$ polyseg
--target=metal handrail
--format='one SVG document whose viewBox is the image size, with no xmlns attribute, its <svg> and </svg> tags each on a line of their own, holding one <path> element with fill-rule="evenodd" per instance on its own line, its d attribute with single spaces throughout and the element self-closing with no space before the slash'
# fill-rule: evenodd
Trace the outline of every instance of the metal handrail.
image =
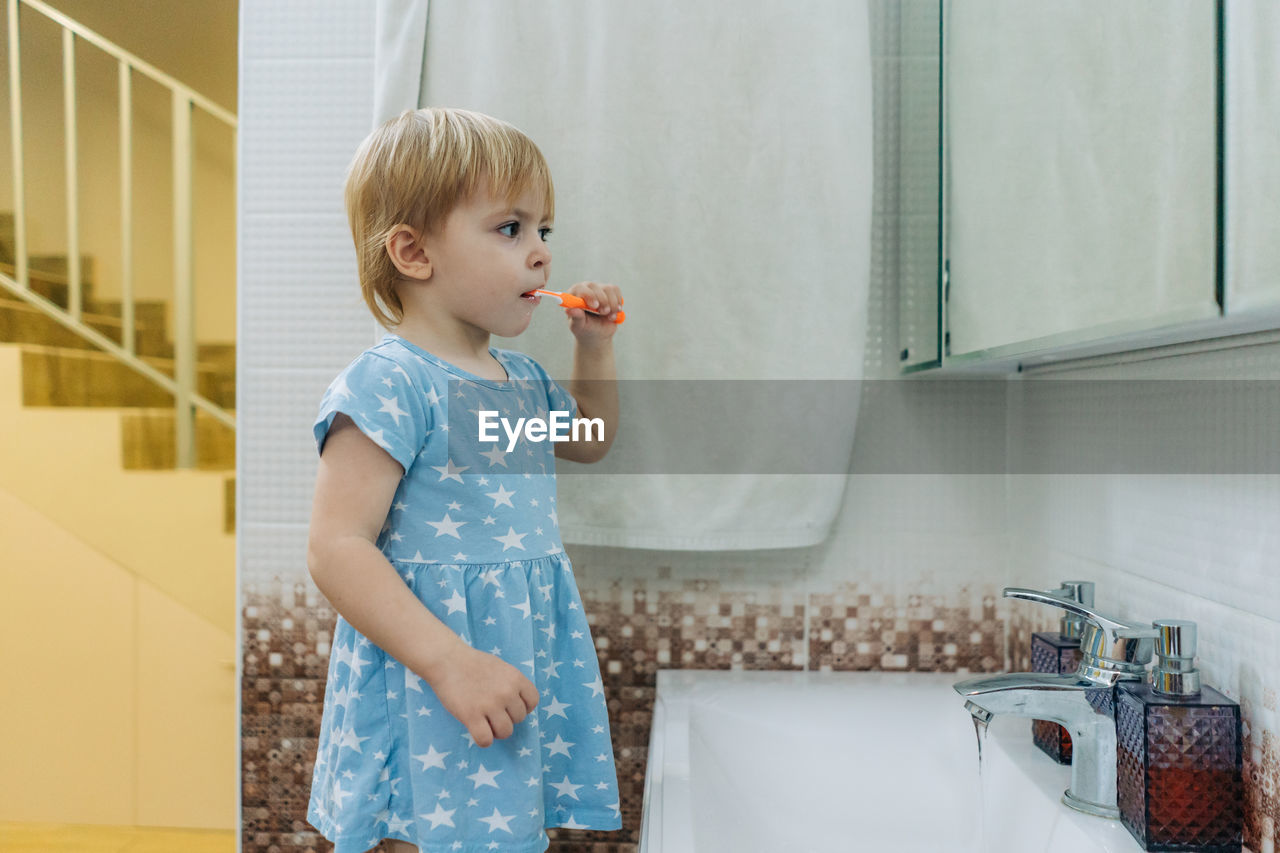
<svg viewBox="0 0 1280 853">
<path fill-rule="evenodd" d="M 163 72 L 40 0 L 20 0 L 21 3 L 44 15 L 81 38 L 116 58 L 127 63 L 132 69 L 144 74 L 169 89 L 181 92 L 197 106 L 233 128 L 237 127 L 237 117 L 234 113 L 222 107 L 198 92 Z"/>
<path fill-rule="evenodd" d="M 193 254 L 193 110 L 199 109 L 236 131 L 236 115 L 39 0 L 7 0 L 9 31 L 10 111 L 14 186 L 14 262 L 12 275 L 0 270 L 0 285 L 92 344 L 174 395 L 178 467 L 195 468 L 195 410 L 200 408 L 234 430 L 235 415 L 197 393 Z M 118 344 L 83 321 L 83 285 L 80 252 L 78 203 L 79 185 L 76 119 L 75 50 L 77 39 L 93 45 L 118 60 L 119 79 L 122 291 L 121 340 Z M 23 169 L 19 8 L 23 5 L 62 26 L 64 120 L 66 128 L 65 158 L 68 234 L 67 305 L 65 309 L 31 289 Z M 172 379 L 137 356 L 133 287 L 132 166 L 132 75 L 135 71 L 148 77 L 171 91 L 174 225 L 174 375 Z"/>
<path fill-rule="evenodd" d="M 0 271 L 0 287 L 20 297 L 25 301 L 59 323 L 177 397 L 179 387 L 175 380 L 145 361 L 134 353 L 128 351 L 97 330 L 73 318 L 60 306 L 37 293 L 24 289 L 7 273 Z M 220 422 L 234 430 L 237 423 L 233 414 L 217 404 L 198 394 L 192 393 L 189 400 L 192 406 L 203 410 Z"/>
</svg>

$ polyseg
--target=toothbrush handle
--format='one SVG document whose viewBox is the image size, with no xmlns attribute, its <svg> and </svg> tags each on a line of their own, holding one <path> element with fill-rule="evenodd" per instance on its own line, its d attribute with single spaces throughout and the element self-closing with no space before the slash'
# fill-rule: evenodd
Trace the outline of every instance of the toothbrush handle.
<svg viewBox="0 0 1280 853">
<path fill-rule="evenodd" d="M 586 302 L 581 298 L 568 293 L 556 293 L 563 307 L 568 308 L 579 308 L 587 312 L 598 316 L 602 316 L 588 308 Z M 620 324 L 625 321 L 625 312 L 619 311 L 613 317 L 613 323 Z"/>
</svg>

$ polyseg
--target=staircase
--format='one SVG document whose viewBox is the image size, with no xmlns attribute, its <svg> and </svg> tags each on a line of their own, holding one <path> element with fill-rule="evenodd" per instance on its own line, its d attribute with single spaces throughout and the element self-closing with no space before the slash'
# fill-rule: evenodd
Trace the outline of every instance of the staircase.
<svg viewBox="0 0 1280 853">
<path fill-rule="evenodd" d="M 109 355 L 100 352 L 36 308 L 0 290 L 0 431 L 11 438 L 0 446 L 0 485 L 90 545 L 230 635 L 234 629 L 234 555 L 235 431 L 200 411 L 196 427 L 197 468 L 178 471 L 172 396 Z M 203 344 L 198 349 L 198 392 L 224 409 L 235 409 L 235 344 Z M 137 355 L 157 370 L 173 375 L 173 347 L 166 330 L 167 307 L 159 301 L 135 305 Z M 84 322 L 114 341 L 121 341 L 121 303 L 94 297 L 92 258 L 82 258 Z M 67 305 L 66 257 L 31 257 L 31 289 L 58 305 Z M 12 273 L 12 215 L 0 213 L 0 271 Z M 200 561 L 183 560 L 183 554 L 201 554 Z M 81 472 L 93 472 L 93 482 L 84 482 Z"/>
<path fill-rule="evenodd" d="M 234 160 L 218 160 L 197 128 L 229 128 L 234 151 L 235 115 L 40 0 L 6 0 L 7 81 L 12 192 L 0 211 L 0 583 L 0 680 L 15 687 L 0 704 L 0 729 L 23 734 L 8 740 L 0 771 L 0 822 L 186 827 L 224 830 L 231 845 L 236 821 L 236 678 L 234 344 L 197 343 L 195 317 L 196 210 L 207 224 L 234 215 L 224 195 L 234 184 Z M 61 183 L 24 164 L 30 151 L 55 156 L 62 151 L 65 233 L 52 198 Z M 80 246 L 104 246 L 118 228 L 117 269 L 102 274 Z M 133 95 L 138 85 L 170 102 L 168 132 Z M 172 239 L 172 272 L 156 272 L 156 239 Z M 157 181 L 156 145 L 170 149 L 167 183 Z M 213 206 L 196 194 L 212 177 L 219 181 Z M 61 256 L 35 256 L 32 244 L 63 246 Z M 137 298 L 133 287 L 161 294 L 170 302 Z M 210 281 L 235 275 L 205 264 Z M 102 72 L 104 60 L 117 68 L 113 80 Z M 154 201 L 171 191 L 170 210 Z M 114 201 L 103 184 L 119 188 Z M 157 230 L 157 214 L 170 222 Z"/>
</svg>

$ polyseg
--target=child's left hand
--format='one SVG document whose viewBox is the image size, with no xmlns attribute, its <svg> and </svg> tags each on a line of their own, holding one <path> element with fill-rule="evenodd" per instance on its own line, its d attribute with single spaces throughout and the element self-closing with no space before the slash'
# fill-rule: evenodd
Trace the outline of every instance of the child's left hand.
<svg viewBox="0 0 1280 853">
<path fill-rule="evenodd" d="M 609 340 L 616 331 L 618 324 L 614 322 L 614 315 L 623 306 L 623 300 L 619 287 L 615 285 L 592 282 L 580 282 L 570 287 L 566 292 L 582 298 L 593 312 L 597 312 L 600 316 L 578 308 L 566 309 L 570 322 L 570 330 L 581 343 L 601 343 Z"/>
</svg>

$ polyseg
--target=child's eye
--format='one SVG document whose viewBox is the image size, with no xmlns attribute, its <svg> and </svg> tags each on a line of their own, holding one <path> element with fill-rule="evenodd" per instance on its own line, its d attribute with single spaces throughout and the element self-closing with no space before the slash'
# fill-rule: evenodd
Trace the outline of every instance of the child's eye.
<svg viewBox="0 0 1280 853">
<path fill-rule="evenodd" d="M 553 229 L 549 227 L 543 227 L 539 229 L 540 238 L 545 242 L 550 234 L 553 232 Z"/>
<path fill-rule="evenodd" d="M 501 225 L 497 230 L 506 236 L 515 238 L 518 235 L 520 227 L 518 220 Z"/>
</svg>

